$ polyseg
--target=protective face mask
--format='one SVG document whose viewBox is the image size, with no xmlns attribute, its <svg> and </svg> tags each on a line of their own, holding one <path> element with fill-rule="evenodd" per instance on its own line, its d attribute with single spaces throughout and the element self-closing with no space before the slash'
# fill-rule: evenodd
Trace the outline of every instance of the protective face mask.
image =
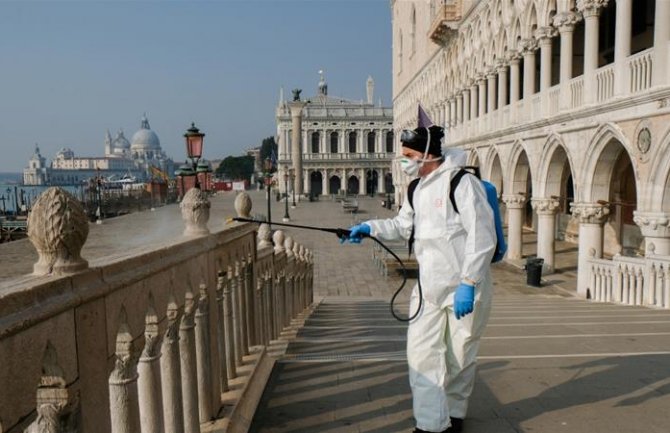
<svg viewBox="0 0 670 433">
<path fill-rule="evenodd" d="M 402 170 L 407 176 L 411 177 L 415 177 L 418 173 L 420 168 L 419 161 L 414 159 L 406 158 L 402 158 L 400 161 L 400 165 Z"/>
</svg>

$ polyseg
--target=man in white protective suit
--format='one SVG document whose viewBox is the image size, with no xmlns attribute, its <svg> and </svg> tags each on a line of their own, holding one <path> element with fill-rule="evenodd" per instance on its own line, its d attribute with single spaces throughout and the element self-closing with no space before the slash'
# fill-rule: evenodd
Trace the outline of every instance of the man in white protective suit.
<svg viewBox="0 0 670 433">
<path fill-rule="evenodd" d="M 397 216 L 393 218 L 367 221 L 352 227 L 348 241 L 359 244 L 363 235 L 371 235 L 383 240 L 408 239 L 414 227 L 415 251 L 420 271 L 419 281 L 413 290 L 410 301 L 410 316 L 419 308 L 419 283 L 423 295 L 420 313 L 409 323 L 407 349 L 410 382 L 413 396 L 413 410 L 416 423 L 415 433 L 428 432 L 461 432 L 467 411 L 469 398 L 473 389 L 476 359 L 481 335 L 488 321 L 492 298 L 492 286 L 490 267 L 497 241 L 493 213 L 481 181 L 473 175 L 464 175 L 455 188 L 454 197 L 458 212 L 453 207 L 450 200 L 450 180 L 466 162 L 466 153 L 457 149 L 448 149 L 442 154 L 441 140 L 444 135 L 442 127 L 432 126 L 403 131 L 401 136 L 402 148 L 401 167 L 408 176 L 421 178 L 413 193 L 412 205 L 406 197 Z"/>
</svg>

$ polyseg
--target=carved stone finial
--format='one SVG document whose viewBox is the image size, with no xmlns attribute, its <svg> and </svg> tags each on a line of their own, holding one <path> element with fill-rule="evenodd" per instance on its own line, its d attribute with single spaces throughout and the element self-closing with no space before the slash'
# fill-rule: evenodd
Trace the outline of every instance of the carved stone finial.
<svg viewBox="0 0 670 433">
<path fill-rule="evenodd" d="M 288 236 L 285 239 L 284 245 L 286 250 L 287 256 L 290 257 L 294 256 L 293 250 L 294 242 L 292 237 Z"/>
<path fill-rule="evenodd" d="M 258 230 L 258 249 L 262 249 L 272 247 L 271 236 L 271 230 L 268 224 L 261 224 Z"/>
<path fill-rule="evenodd" d="M 197 236 L 210 234 L 207 225 L 210 215 L 210 210 L 211 204 L 203 192 L 197 188 L 191 188 L 185 195 L 180 205 L 182 216 L 186 226 L 183 234 L 186 236 Z"/>
<path fill-rule="evenodd" d="M 301 259 L 299 252 L 300 252 L 300 244 L 296 243 L 294 243 L 293 246 L 293 253 L 297 261 Z"/>
<path fill-rule="evenodd" d="M 252 202 L 249 195 L 245 192 L 241 192 L 236 196 L 234 204 L 235 209 L 238 217 L 243 218 L 250 218 L 251 216 Z"/>
<path fill-rule="evenodd" d="M 306 248 L 302 245 L 300 245 L 299 250 L 299 255 L 301 260 L 306 261 Z"/>
<path fill-rule="evenodd" d="M 53 187 L 46 190 L 36 201 L 28 219 L 28 237 L 38 252 L 39 260 L 34 266 L 34 274 L 39 275 L 53 274 L 57 275 L 74 272 L 88 267 L 88 262 L 81 258 L 81 250 L 87 238 L 89 230 L 88 223 L 84 210 L 76 198 L 61 188 Z"/>
<path fill-rule="evenodd" d="M 278 230 L 274 233 L 273 238 L 274 244 L 275 246 L 274 251 L 276 254 L 285 252 L 285 248 L 284 245 L 285 239 L 284 232 L 280 230 Z"/>
</svg>

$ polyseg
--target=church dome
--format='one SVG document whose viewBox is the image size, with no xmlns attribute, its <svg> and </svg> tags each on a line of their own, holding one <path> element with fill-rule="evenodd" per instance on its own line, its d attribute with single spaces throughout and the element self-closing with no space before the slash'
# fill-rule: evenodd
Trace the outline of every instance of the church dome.
<svg viewBox="0 0 670 433">
<path fill-rule="evenodd" d="M 155 132 L 150 129 L 149 123 L 147 117 L 143 116 L 141 125 L 141 129 L 136 132 L 132 137 L 131 142 L 131 147 L 133 151 L 148 150 L 155 150 L 160 149 L 160 141 Z"/>
<path fill-rule="evenodd" d="M 119 130 L 116 137 L 113 141 L 112 146 L 115 150 L 120 149 L 122 150 L 131 148 L 130 147 L 130 142 L 126 139 L 122 130 Z"/>
</svg>

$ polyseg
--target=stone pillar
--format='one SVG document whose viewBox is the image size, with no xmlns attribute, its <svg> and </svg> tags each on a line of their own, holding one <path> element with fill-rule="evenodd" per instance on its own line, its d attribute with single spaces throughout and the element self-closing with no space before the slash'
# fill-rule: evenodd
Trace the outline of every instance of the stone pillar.
<svg viewBox="0 0 670 433">
<path fill-rule="evenodd" d="M 654 52 L 652 84 L 655 86 L 667 85 L 670 81 L 670 24 L 670 1 L 666 0 L 656 0 L 655 7 Z"/>
<path fill-rule="evenodd" d="M 518 123 L 518 102 L 520 99 L 520 89 L 519 85 L 520 79 L 520 58 L 518 52 L 512 52 L 509 59 L 510 65 L 510 106 L 511 123 Z"/>
<path fill-rule="evenodd" d="M 522 50 L 522 54 L 524 58 L 524 99 L 526 107 L 532 107 L 531 101 L 534 94 L 536 85 L 535 64 L 535 60 L 537 45 L 537 40 L 530 38 L 521 41 Z"/>
<path fill-rule="evenodd" d="M 497 77 L 494 69 L 487 75 L 488 85 L 487 83 L 488 89 L 488 113 L 492 113 L 496 110 L 497 84 Z"/>
<path fill-rule="evenodd" d="M 551 87 L 552 77 L 552 39 L 556 34 L 556 30 L 552 27 L 544 27 L 537 30 L 536 37 L 539 42 L 541 59 L 540 78 L 540 84 L 542 112 L 546 118 L 549 114 L 549 88 Z"/>
<path fill-rule="evenodd" d="M 477 80 L 479 101 L 478 104 L 479 114 L 478 112 L 479 117 L 482 118 L 486 113 L 486 82 L 483 76 L 478 76 Z M 480 118 L 480 123 L 482 122 Z"/>
<path fill-rule="evenodd" d="M 642 234 L 645 238 L 645 255 L 649 256 L 653 255 L 670 256 L 670 214 L 663 212 L 648 212 L 634 211 L 634 221 L 641 229 Z"/>
<path fill-rule="evenodd" d="M 463 115 L 463 93 L 459 92 L 457 95 L 456 99 L 457 103 L 457 123 L 458 125 L 462 125 L 464 116 Z"/>
<path fill-rule="evenodd" d="M 577 0 L 577 6 L 584 16 L 585 22 L 585 37 L 584 60 L 584 104 L 591 104 L 595 102 L 597 89 L 595 77 L 598 66 L 599 36 L 599 16 L 602 8 L 608 4 L 609 0 Z"/>
<path fill-rule="evenodd" d="M 305 103 L 301 101 L 294 101 L 288 104 L 291 110 L 292 124 L 292 154 L 291 158 L 295 175 L 294 184 L 294 190 L 297 195 L 303 195 L 303 181 L 302 158 L 302 111 L 305 105 Z"/>
<path fill-rule="evenodd" d="M 579 229 L 579 239 L 578 268 L 580 271 L 578 273 L 577 290 L 579 295 L 586 297 L 587 289 L 589 285 L 590 273 L 588 270 L 587 260 L 591 257 L 599 258 L 602 257 L 603 245 L 603 225 L 606 221 L 610 211 L 608 207 L 595 203 L 573 203 L 572 208 L 572 213 L 578 220 L 580 224 Z"/>
<path fill-rule="evenodd" d="M 506 104 L 508 93 L 507 79 L 508 77 L 508 69 L 507 65 L 503 63 L 499 63 L 497 67 L 498 77 L 498 109 L 502 109 Z"/>
<path fill-rule="evenodd" d="M 454 97 L 449 100 L 450 106 L 450 127 L 454 127 L 457 126 L 457 122 L 456 103 L 456 98 Z"/>
<path fill-rule="evenodd" d="M 111 422 L 111 433 L 133 433 L 138 431 L 140 426 L 139 418 L 138 395 L 136 385 L 138 377 L 136 365 L 132 351 L 132 343 L 133 339 L 128 326 L 126 310 L 122 307 L 119 320 L 120 324 L 116 339 L 114 368 L 109 378 L 109 398 Z"/>
<path fill-rule="evenodd" d="M 359 194 L 362 195 L 366 195 L 367 193 L 367 179 L 366 174 L 364 169 L 360 169 L 356 171 L 359 179 Z"/>
<path fill-rule="evenodd" d="M 557 27 L 560 34 L 561 42 L 560 65 L 560 110 L 566 110 L 571 108 L 571 91 L 569 83 L 572 78 L 573 64 L 573 50 L 574 28 L 579 18 L 577 14 L 573 12 L 561 12 L 554 17 L 554 26 Z"/>
<path fill-rule="evenodd" d="M 199 294 L 197 310 L 194 319 L 196 327 L 197 378 L 198 383 L 199 409 L 199 418 L 201 423 L 207 422 L 211 420 L 213 415 L 212 408 L 211 394 L 212 380 L 210 340 L 209 299 L 207 287 L 203 282 L 199 286 Z"/>
<path fill-rule="evenodd" d="M 525 196 L 518 194 L 516 195 L 507 195 L 503 196 L 503 201 L 505 202 L 508 213 L 508 251 L 506 257 L 511 260 L 518 260 L 522 258 L 523 223 L 523 219 L 526 200 Z"/>
<path fill-rule="evenodd" d="M 479 95 L 478 97 L 479 89 L 478 84 L 474 83 L 473 84 L 470 89 L 470 120 L 474 121 L 478 116 L 479 111 L 478 107 Z"/>
<path fill-rule="evenodd" d="M 554 271 L 555 267 L 555 245 L 556 213 L 560 206 L 559 200 L 548 198 L 532 198 L 531 203 L 538 216 L 537 245 L 537 257 L 545 259 L 543 269 L 550 273 Z"/>
<path fill-rule="evenodd" d="M 631 53 L 633 0 L 616 0 L 616 16 L 615 49 L 615 85 L 614 90 L 616 96 L 623 96 L 630 92 L 630 75 L 627 60 Z"/>
<path fill-rule="evenodd" d="M 377 190 L 380 194 L 384 194 L 386 193 L 385 186 L 385 170 L 379 168 L 378 173 L 378 183 Z"/>
<path fill-rule="evenodd" d="M 451 99 L 448 99 L 445 103 L 445 130 L 449 130 L 451 128 L 452 124 L 452 118 L 451 103 Z"/>
<path fill-rule="evenodd" d="M 466 89 L 463 90 L 463 119 L 464 123 L 468 122 L 471 118 L 471 101 L 470 90 L 466 88 Z"/>
<path fill-rule="evenodd" d="M 329 175 L 328 170 L 323 170 L 322 172 L 323 186 L 323 193 L 326 197 L 327 196 L 331 194 L 330 189 L 329 179 L 328 177 Z"/>
<path fill-rule="evenodd" d="M 171 299 L 168 305 L 167 316 L 167 330 L 163 339 L 161 360 L 164 420 L 165 433 L 184 433 L 183 402 L 181 383 L 181 375 L 179 341 L 179 309 L 174 299 Z"/>
<path fill-rule="evenodd" d="M 219 283 L 223 285 L 222 293 L 223 315 L 223 322 L 225 334 L 224 338 L 226 366 L 227 369 L 226 376 L 229 380 L 237 378 L 236 361 L 235 333 L 233 319 L 233 304 L 231 286 L 231 281 L 232 267 L 228 266 L 228 273 L 219 274 L 220 278 Z"/>
<path fill-rule="evenodd" d="M 309 170 L 305 170 L 302 172 L 303 182 L 303 188 L 301 189 L 305 195 L 310 195 L 311 193 L 311 185 L 310 176 L 311 172 Z M 298 190 L 296 190 L 296 194 L 298 194 Z"/>
</svg>

